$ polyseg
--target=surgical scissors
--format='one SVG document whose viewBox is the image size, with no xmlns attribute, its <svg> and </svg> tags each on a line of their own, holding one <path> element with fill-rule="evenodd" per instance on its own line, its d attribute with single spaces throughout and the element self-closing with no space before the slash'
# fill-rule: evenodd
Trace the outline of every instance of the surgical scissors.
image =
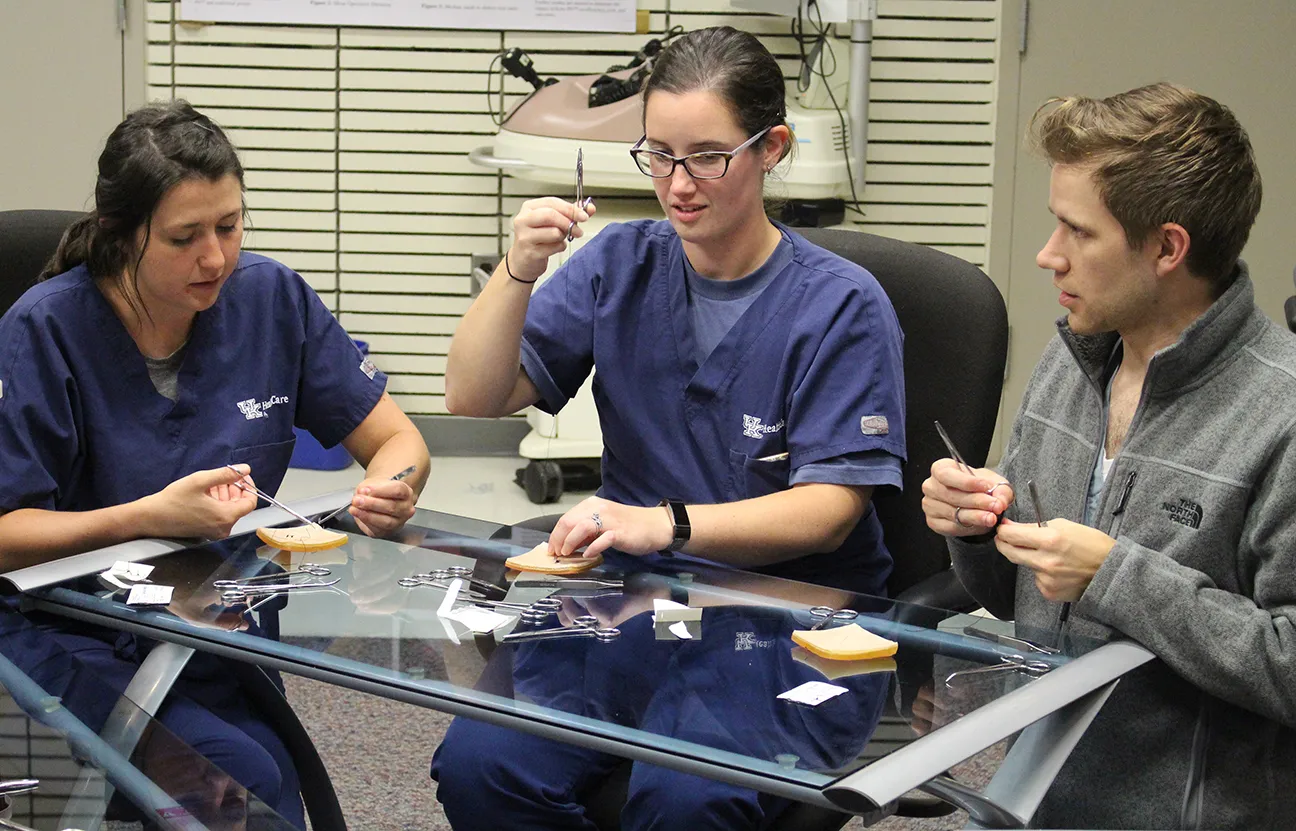
<svg viewBox="0 0 1296 831">
<path fill-rule="evenodd" d="M 1016 671 L 1036 677 L 1041 676 L 1052 670 L 1054 666 L 1046 661 L 1029 659 L 1019 654 L 1010 654 L 1001 657 L 1001 661 L 997 664 L 956 671 L 947 676 L 944 683 L 947 688 L 954 688 L 954 679 L 976 674 L 984 674 L 1007 671 Z"/>
<path fill-rule="evenodd" d="M 309 575 L 319 577 L 328 576 L 332 573 L 328 568 L 310 563 L 303 563 L 296 570 L 266 574 L 244 578 L 216 580 L 212 585 L 217 588 L 235 588 L 255 582 L 265 582 L 282 580 L 286 582 L 292 577 L 298 575 Z"/>
<path fill-rule="evenodd" d="M 571 626 L 511 633 L 501 638 L 501 643 L 516 643 L 543 640 L 554 640 L 570 638 L 593 638 L 602 643 L 612 642 L 620 637 L 621 633 L 619 629 L 614 627 L 600 627 L 598 618 L 585 614 L 574 619 Z"/>
<path fill-rule="evenodd" d="M 830 623 L 845 623 L 854 621 L 858 616 L 858 612 L 851 609 L 836 609 L 826 606 L 814 606 L 809 609 L 809 614 L 818 621 L 811 626 L 811 631 L 823 629 Z"/>
<path fill-rule="evenodd" d="M 576 192 L 575 205 L 577 209 L 583 210 L 587 208 L 592 199 L 586 199 L 583 194 L 583 149 L 578 148 L 576 167 Z M 574 232 L 577 222 L 574 217 L 571 221 L 566 237 L 566 241 L 571 242 L 574 238 Z"/>
<path fill-rule="evenodd" d="M 458 578 L 464 580 L 471 585 L 496 594 L 505 590 L 493 583 L 472 577 L 473 568 L 460 565 L 452 565 L 436 569 L 429 572 L 416 573 L 405 579 L 415 581 L 408 585 L 418 585 L 425 581 L 432 581 L 437 585 L 442 581 Z"/>
<path fill-rule="evenodd" d="M 274 595 L 284 593 L 305 593 L 304 590 L 321 589 L 326 589 L 335 585 L 340 582 L 340 578 L 336 578 L 327 582 L 261 584 L 250 585 L 244 584 L 231 587 L 222 593 L 221 598 L 225 603 L 236 603 L 245 601 L 250 597 L 259 597 L 265 595 Z"/>
</svg>

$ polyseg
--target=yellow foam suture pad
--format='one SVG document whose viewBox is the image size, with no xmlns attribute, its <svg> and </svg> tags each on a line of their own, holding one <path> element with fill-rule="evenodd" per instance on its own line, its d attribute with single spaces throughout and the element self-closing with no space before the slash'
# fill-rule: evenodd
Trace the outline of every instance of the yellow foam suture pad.
<svg viewBox="0 0 1296 831">
<path fill-rule="evenodd" d="M 278 528 L 264 527 L 256 529 L 257 536 L 268 544 L 282 550 L 298 552 L 315 552 L 339 547 L 345 544 L 349 539 L 346 534 L 325 529 L 318 525 L 312 524 L 287 528 Z"/>
<path fill-rule="evenodd" d="M 583 556 L 555 557 L 549 553 L 547 541 L 538 545 L 524 554 L 508 558 L 505 562 L 505 566 L 516 571 L 566 575 L 584 572 L 601 564 L 603 560 L 601 555 L 589 558 Z"/>
<path fill-rule="evenodd" d="M 857 661 L 890 657 L 898 651 L 898 644 L 866 630 L 855 623 L 818 630 L 799 630 L 792 633 L 791 638 L 793 642 L 819 657 L 835 661 Z"/>
<path fill-rule="evenodd" d="M 791 657 L 796 661 L 808 666 L 822 674 L 828 681 L 842 678 L 875 673 L 887 673 L 896 671 L 896 662 L 890 657 L 850 661 L 826 659 L 812 653 L 802 647 L 792 646 Z"/>
</svg>

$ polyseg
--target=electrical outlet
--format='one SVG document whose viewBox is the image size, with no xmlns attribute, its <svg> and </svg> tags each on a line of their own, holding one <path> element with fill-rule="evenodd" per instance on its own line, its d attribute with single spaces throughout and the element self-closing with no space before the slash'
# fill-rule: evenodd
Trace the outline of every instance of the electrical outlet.
<svg viewBox="0 0 1296 831">
<path fill-rule="evenodd" d="M 501 255 L 494 253 L 472 254 L 470 262 L 470 296 L 474 297 L 478 295 L 497 267 L 501 259 Z"/>
</svg>

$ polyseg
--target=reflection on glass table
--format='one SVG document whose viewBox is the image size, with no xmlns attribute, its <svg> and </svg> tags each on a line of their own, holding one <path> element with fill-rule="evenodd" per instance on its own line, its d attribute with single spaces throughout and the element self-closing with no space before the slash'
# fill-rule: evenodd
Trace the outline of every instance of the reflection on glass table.
<svg viewBox="0 0 1296 831">
<path fill-rule="evenodd" d="M 1071 728 L 1064 741 L 1045 734 L 1027 770 L 1050 781 L 1115 679 L 1150 656 L 1133 645 L 1054 640 L 1049 632 L 1017 632 L 1012 625 L 718 567 L 684 557 L 608 557 L 604 565 L 573 580 L 510 572 L 503 562 L 544 539 L 533 532 L 422 510 L 395 539 L 370 540 L 344 521 L 328 525 L 349 534 L 345 546 L 301 555 L 270 548 L 250 533 L 150 557 L 151 581 L 176 589 L 168 607 L 132 607 L 92 575 L 114 559 L 132 558 L 129 546 L 62 565 L 58 574 L 30 569 L 8 576 L 35 608 L 282 670 L 826 807 L 874 814 L 914 787 L 926 788 L 993 825 L 1019 825 L 1034 808 L 1002 796 L 990 800 L 943 775 L 953 765 L 1042 719 L 1063 718 Z M 792 644 L 791 634 L 816 626 L 856 626 L 899 643 L 893 659 L 860 662 L 829 661 Z M 829 683 L 847 691 L 816 706 L 777 697 L 809 681 Z M 281 605 L 279 641 L 242 632 L 262 604 Z M 693 609 L 677 621 L 657 608 L 672 601 Z M 825 617 L 816 607 L 857 613 Z M 563 637 L 516 635 L 559 630 Z"/>
<path fill-rule="evenodd" d="M 237 784 L 234 780 L 128 701 L 119 698 L 84 665 L 52 644 L 21 616 L 0 605 L 0 791 L 9 804 L 0 811 L 0 829 L 94 829 L 107 819 L 144 823 L 148 827 L 189 831 L 288 831 L 293 827 Z M 97 696 L 115 703 L 113 723 L 130 729 L 100 736 L 85 726 L 80 717 L 63 703 L 70 692 L 78 701 Z M 39 661 L 29 669 L 44 679 L 44 687 L 10 659 L 29 659 L 33 642 L 44 642 Z"/>
</svg>

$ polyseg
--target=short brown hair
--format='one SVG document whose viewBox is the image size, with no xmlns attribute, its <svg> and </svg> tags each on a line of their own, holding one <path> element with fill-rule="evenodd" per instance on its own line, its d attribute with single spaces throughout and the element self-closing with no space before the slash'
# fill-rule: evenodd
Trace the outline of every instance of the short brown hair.
<svg viewBox="0 0 1296 831">
<path fill-rule="evenodd" d="M 1190 272 L 1213 282 L 1220 291 L 1227 286 L 1261 205 L 1262 187 L 1249 138 L 1231 111 L 1215 100 L 1178 85 L 1159 82 L 1100 100 L 1084 97 L 1054 98 L 1039 108 L 1032 118 L 1030 130 L 1035 146 L 1051 163 L 1090 166 L 1101 199 L 1123 228 L 1131 247 L 1142 245 L 1163 222 L 1183 225 L 1191 239 L 1186 263 Z"/>
</svg>

